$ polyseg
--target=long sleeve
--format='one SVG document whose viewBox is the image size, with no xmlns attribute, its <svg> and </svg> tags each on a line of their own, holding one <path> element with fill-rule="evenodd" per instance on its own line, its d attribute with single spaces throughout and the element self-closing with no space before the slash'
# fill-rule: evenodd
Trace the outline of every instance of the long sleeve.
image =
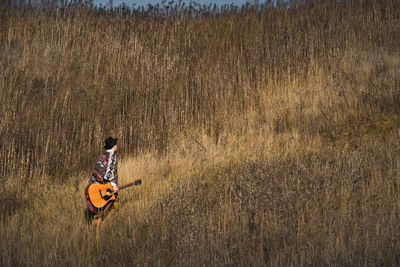
<svg viewBox="0 0 400 267">
<path fill-rule="evenodd" d="M 118 184 L 117 158 L 115 153 L 111 150 L 108 150 L 100 156 L 97 161 L 95 165 L 93 173 L 90 179 L 90 183 L 105 183 L 110 182 L 114 186 Z"/>
<path fill-rule="evenodd" d="M 90 179 L 90 182 L 93 183 L 105 183 L 107 171 L 109 167 L 109 162 L 110 154 L 106 152 L 99 156 L 98 160 L 96 162 L 93 173 Z"/>
<path fill-rule="evenodd" d="M 117 162 L 117 158 L 115 154 L 115 162 L 114 177 L 114 182 L 116 186 L 118 183 L 118 173 L 117 164 L 118 166 Z"/>
<path fill-rule="evenodd" d="M 110 154 L 109 158 L 107 170 L 105 175 L 105 179 L 110 182 L 111 182 L 112 186 L 117 185 L 118 181 L 117 160 L 117 157 L 115 153 L 111 150 L 108 150 L 109 156 Z"/>
</svg>

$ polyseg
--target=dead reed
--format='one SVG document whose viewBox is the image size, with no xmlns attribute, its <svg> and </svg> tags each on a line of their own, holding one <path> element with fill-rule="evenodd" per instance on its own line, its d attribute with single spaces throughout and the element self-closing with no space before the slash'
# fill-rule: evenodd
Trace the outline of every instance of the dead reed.
<svg viewBox="0 0 400 267">
<path fill-rule="evenodd" d="M 400 7 L 397 1 L 294 1 L 297 7 L 274 7 L 270 4 L 253 4 L 244 8 L 226 7 L 217 11 L 211 7 L 194 9 L 177 4 L 145 10 L 97 10 L 84 5 L 51 6 L 41 12 L 33 7 L 15 10 L 10 3 L 1 8 L 0 31 L 0 155 L 1 199 L 0 262 L 4 265 L 92 265 L 96 264 L 155 265 L 398 265 L 400 261 L 399 239 L 400 103 Z M 125 180 L 133 176 L 144 177 L 143 188 L 125 193 L 119 213 L 99 230 L 86 226 L 83 216 L 84 205 L 82 193 L 93 163 L 107 135 L 119 136 L 122 156 L 121 173 Z"/>
</svg>

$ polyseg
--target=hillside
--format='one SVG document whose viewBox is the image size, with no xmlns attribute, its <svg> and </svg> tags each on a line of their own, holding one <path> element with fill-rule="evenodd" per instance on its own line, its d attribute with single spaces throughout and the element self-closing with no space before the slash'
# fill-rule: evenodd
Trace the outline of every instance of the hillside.
<svg viewBox="0 0 400 267">
<path fill-rule="evenodd" d="M 267 3 L 250 5 L 245 8 L 226 7 L 218 12 L 211 9 L 193 9 L 175 4 L 146 11 L 98 10 L 82 5 L 72 5 L 40 10 L 36 7 L 26 7 L 17 12 L 11 4 L 0 9 L 0 146 L 1 204 L 0 237 L 0 264 L 5 265 L 163 265 L 242 265 L 384 265 L 395 266 L 400 264 L 400 48 L 400 6 L 398 1 L 293 1 L 294 5 L 274 7 Z M 142 186 L 121 191 L 119 211 L 97 228 L 87 223 L 84 215 L 85 205 L 83 192 L 104 138 L 109 135 L 119 137 L 119 170 L 122 184 L 141 178 Z"/>
</svg>

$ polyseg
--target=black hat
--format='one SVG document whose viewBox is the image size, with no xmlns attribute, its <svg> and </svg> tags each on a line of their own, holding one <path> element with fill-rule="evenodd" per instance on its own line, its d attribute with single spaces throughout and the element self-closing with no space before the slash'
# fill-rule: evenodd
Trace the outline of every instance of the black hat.
<svg viewBox="0 0 400 267">
<path fill-rule="evenodd" d="M 116 145 L 118 140 L 116 137 L 115 139 L 110 136 L 111 137 L 106 138 L 104 142 L 105 142 L 104 150 L 105 149 L 110 149 Z"/>
</svg>

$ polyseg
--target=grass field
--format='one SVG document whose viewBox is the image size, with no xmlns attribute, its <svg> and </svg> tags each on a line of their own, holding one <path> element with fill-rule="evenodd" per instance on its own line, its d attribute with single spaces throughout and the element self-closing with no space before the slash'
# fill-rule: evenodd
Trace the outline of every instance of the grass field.
<svg viewBox="0 0 400 267">
<path fill-rule="evenodd" d="M 6 266 L 25 265 L 135 265 L 140 266 L 281 265 L 399 266 L 400 259 L 400 3 L 396 1 L 293 1 L 293 5 L 274 7 L 269 4 L 254 4 L 241 9 L 229 6 L 215 11 L 211 7 L 193 9 L 177 4 L 145 10 L 100 10 L 76 3 L 57 7 L 52 0 L 43 10 L 33 6 L 15 8 L 10 0 L 0 6 L 0 180 L 0 264 Z M 119 138 L 119 163 L 120 185 L 141 178 L 143 185 L 121 191 L 118 211 L 98 227 L 86 223 L 84 212 L 86 207 L 83 192 L 105 138 L 110 135 Z"/>
</svg>

